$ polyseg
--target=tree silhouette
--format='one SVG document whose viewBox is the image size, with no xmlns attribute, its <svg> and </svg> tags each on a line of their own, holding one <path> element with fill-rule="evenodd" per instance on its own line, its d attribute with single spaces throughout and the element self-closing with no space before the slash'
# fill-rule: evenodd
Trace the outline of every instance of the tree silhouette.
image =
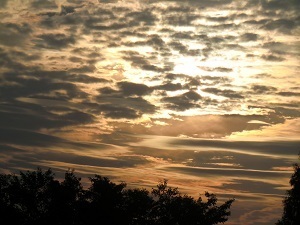
<svg viewBox="0 0 300 225">
<path fill-rule="evenodd" d="M 229 200 L 222 205 L 217 207 L 217 200 L 216 196 L 207 192 L 205 194 L 208 202 L 204 202 L 200 196 L 197 201 L 193 198 L 191 196 L 183 195 L 178 191 L 178 188 L 170 188 L 167 184 L 167 180 L 165 180 L 157 185 L 157 189 L 153 189 L 152 194 L 159 199 L 154 203 L 154 207 L 151 209 L 152 217 L 154 220 L 154 224 L 165 225 L 199 225 L 197 224 L 206 225 L 210 225 L 227 222 L 230 212 L 229 210 L 232 203 L 233 203 L 234 199 Z"/>
<path fill-rule="evenodd" d="M 205 225 L 210 225 L 227 222 L 230 213 L 229 209 L 234 200 L 232 199 L 217 207 L 217 199 L 215 195 L 207 193 L 205 195 L 208 201 L 204 201 L 200 198 L 196 200 L 190 196 L 181 194 L 177 188 L 168 187 L 167 179 L 160 183 L 152 190 L 151 194 L 145 189 L 130 189 L 126 188 L 126 183 L 115 184 L 106 177 L 96 175 L 90 179 L 91 184 L 88 189 L 84 189 L 81 183 L 81 179 L 75 176 L 74 171 L 70 170 L 65 173 L 65 179 L 61 182 L 55 180 L 53 172 L 49 169 L 44 172 L 38 168 L 37 171 L 20 172 L 19 176 L 12 174 L 0 174 L 0 202 L 1 224 L 6 225 L 14 224 L 25 225 L 89 225 L 93 224 L 108 225 Z"/>
<path fill-rule="evenodd" d="M 291 177 L 290 180 L 290 185 L 292 186 L 291 190 L 286 191 L 286 196 L 284 200 L 283 199 L 284 208 L 282 218 L 275 224 L 280 225 L 299 225 L 300 223 L 300 168 L 299 164 L 294 164 L 294 172 Z M 300 160 L 300 155 L 299 158 Z"/>
</svg>

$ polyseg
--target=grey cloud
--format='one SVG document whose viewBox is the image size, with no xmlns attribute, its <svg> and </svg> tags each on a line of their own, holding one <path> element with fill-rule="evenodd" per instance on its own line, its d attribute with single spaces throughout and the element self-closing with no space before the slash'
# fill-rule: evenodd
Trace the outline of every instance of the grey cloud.
<svg viewBox="0 0 300 225">
<path fill-rule="evenodd" d="M 248 20 L 242 23 L 245 23 L 243 24 L 254 25 L 263 25 L 270 21 L 269 19 L 262 19 L 260 20 Z"/>
<path fill-rule="evenodd" d="M 153 89 L 158 90 L 170 91 L 174 91 L 183 89 L 183 86 L 179 83 L 173 84 L 175 83 L 171 83 L 167 82 L 169 83 L 164 83 L 164 84 L 153 87 Z"/>
<path fill-rule="evenodd" d="M 75 68 L 77 67 L 75 67 L 68 70 L 68 72 L 79 73 L 93 73 L 96 69 L 97 68 L 93 65 L 84 65 L 82 66 Z"/>
<path fill-rule="evenodd" d="M 273 54 L 269 54 L 267 55 L 262 55 L 261 58 L 267 61 L 280 62 L 285 60 L 286 59 L 280 56 L 277 56 Z"/>
<path fill-rule="evenodd" d="M 258 153 L 262 153 L 269 154 L 273 156 L 295 156 L 298 154 L 300 143 L 300 141 L 267 141 L 263 142 L 247 141 L 238 141 L 232 142 L 234 141 L 211 140 L 198 139 L 192 140 L 183 139 L 181 140 L 174 140 L 171 144 L 175 145 L 198 146 L 200 148 L 201 146 L 206 147 L 213 147 L 218 149 L 237 150 L 243 151 L 246 155 L 249 151 Z M 286 151 L 282 151 L 283 148 Z"/>
<path fill-rule="evenodd" d="M 149 71 L 162 72 L 166 70 L 168 70 L 168 68 L 161 68 L 154 65 L 150 63 L 151 57 L 148 61 L 147 57 L 142 55 L 137 52 L 133 51 L 124 51 L 122 52 L 125 56 L 122 57 L 126 60 L 127 60 L 131 61 L 131 65 L 135 67 L 141 68 L 141 69 Z M 146 43 L 143 43 L 143 45 L 145 44 L 146 46 Z M 137 44 L 136 42 L 135 44 Z M 141 44 L 140 42 L 139 44 Z"/>
<path fill-rule="evenodd" d="M 179 26 L 187 26 L 191 25 L 192 22 L 198 18 L 198 15 L 194 15 L 185 13 L 179 14 L 177 13 L 175 14 L 163 16 L 163 22 L 168 25 Z"/>
<path fill-rule="evenodd" d="M 277 172 L 269 171 L 252 170 L 242 169 L 225 169 L 215 168 L 217 169 L 209 168 L 204 168 L 206 167 L 201 168 L 197 167 L 198 168 L 190 167 L 168 167 L 164 170 L 176 171 L 180 173 L 188 174 L 196 176 L 211 176 L 218 177 L 222 176 L 222 177 L 226 176 L 235 177 L 259 178 L 279 178 L 277 177 L 284 178 L 288 178 L 291 174 L 283 172 L 275 171 Z"/>
<path fill-rule="evenodd" d="M 154 49 L 159 50 L 163 50 L 165 46 L 165 42 L 163 40 L 159 35 L 155 34 L 148 36 L 147 44 L 151 45 Z"/>
<path fill-rule="evenodd" d="M 264 10 L 295 10 L 295 11 L 300 8 L 299 3 L 297 0 L 282 1 L 278 0 L 269 0 L 271 1 L 266 0 L 262 0 L 261 2 L 260 0 L 261 5 Z"/>
<path fill-rule="evenodd" d="M 177 41 L 173 41 L 168 44 L 168 45 L 175 50 L 179 51 L 180 54 L 192 56 L 196 56 L 201 54 L 201 50 L 199 49 L 189 49 L 188 47 Z"/>
<path fill-rule="evenodd" d="M 240 192 L 257 193 L 266 193 L 276 195 L 280 195 L 284 192 L 278 188 L 280 187 L 281 188 L 283 187 L 277 186 L 277 187 L 273 184 L 266 182 L 256 181 L 237 179 L 233 179 L 231 184 L 224 184 L 223 183 L 222 188 L 228 189 L 232 189 L 236 190 Z M 288 176 L 283 176 L 285 177 L 289 176 L 287 175 Z"/>
<path fill-rule="evenodd" d="M 231 79 L 227 77 L 221 76 L 201 76 L 201 79 L 205 81 L 206 83 L 206 85 L 214 85 L 222 83 L 223 84 L 230 83 L 231 81 Z M 207 81 L 211 82 L 212 83 L 207 83 Z"/>
<path fill-rule="evenodd" d="M 99 3 L 115 3 L 119 1 L 120 0 L 98 0 Z"/>
<path fill-rule="evenodd" d="M 163 0 L 165 1 L 176 2 L 180 3 L 184 5 L 185 4 L 189 4 L 190 6 L 205 7 L 218 7 L 226 5 L 228 5 L 234 1 L 230 0 L 205 0 L 201 1 L 195 0 L 188 0 L 184 2 L 183 2 L 179 0 Z"/>
<path fill-rule="evenodd" d="M 100 95 L 96 97 L 96 100 L 101 103 L 98 107 L 97 111 L 102 112 L 108 117 L 113 118 L 130 118 L 132 119 L 140 117 L 145 113 L 149 113 L 151 114 L 155 112 L 155 106 L 150 103 L 141 97 L 133 97 L 139 95 L 145 95 L 148 91 L 152 91 L 145 85 L 126 82 L 120 82 L 119 84 L 120 90 L 116 90 L 109 88 L 103 88 L 99 89 Z M 137 89 L 130 90 L 130 86 Z"/>
<path fill-rule="evenodd" d="M 271 170 L 275 167 L 289 167 L 292 163 L 288 160 L 284 160 L 280 158 L 274 158 L 258 155 L 246 155 L 241 153 L 231 152 L 229 148 L 228 151 L 220 151 L 217 149 L 214 150 L 210 148 L 208 149 L 202 148 L 199 151 L 181 150 L 175 148 L 170 154 L 170 150 L 166 150 L 153 148 L 142 147 L 133 147 L 132 145 L 131 149 L 134 153 L 159 158 L 166 160 L 172 160 L 173 163 L 196 167 L 200 167 L 204 166 L 210 168 L 208 167 L 219 168 L 241 168 L 248 169 L 267 170 Z"/>
<path fill-rule="evenodd" d="M 138 25 L 147 26 L 151 26 L 155 25 L 156 21 L 158 20 L 156 16 L 151 12 L 151 9 L 147 9 L 147 10 L 135 12 L 131 12 L 127 14 L 126 13 L 126 17 L 128 17 L 138 22 L 140 24 Z"/>
<path fill-rule="evenodd" d="M 268 42 L 264 43 L 262 47 L 268 49 L 269 49 L 270 52 L 278 54 L 278 55 L 293 54 L 297 55 L 299 53 L 297 52 L 298 44 L 296 43 L 291 43 L 287 44 L 282 42 L 277 42 L 271 41 L 273 42 Z"/>
<path fill-rule="evenodd" d="M 197 93 L 193 91 L 189 91 L 181 95 L 172 97 L 164 97 L 162 100 L 167 103 L 168 103 L 167 106 L 168 108 L 176 110 L 176 111 L 187 110 L 191 108 L 199 107 L 198 101 L 202 99 L 202 97 Z"/>
<path fill-rule="evenodd" d="M 124 119 L 122 118 L 131 119 L 135 119 L 141 117 L 143 113 L 142 113 L 139 111 L 125 106 L 111 105 L 101 105 L 98 110 L 104 113 L 105 116 L 110 118 L 117 119 Z"/>
<path fill-rule="evenodd" d="M 0 23 L 0 43 L 1 45 L 10 46 L 20 46 L 24 45 L 30 34 L 31 34 L 32 30 L 29 24 L 25 23 L 21 24 L 7 23 Z"/>
<path fill-rule="evenodd" d="M 215 67 L 217 68 L 213 68 L 212 71 L 225 72 L 225 73 L 230 72 L 234 71 L 233 70 L 232 68 L 220 67 Z"/>
<path fill-rule="evenodd" d="M 94 117 L 92 115 L 73 109 L 67 107 L 68 103 L 64 102 L 66 106 L 62 108 L 54 107 L 44 107 L 39 105 L 19 102 L 15 101 L 16 102 L 6 103 L 7 104 L 2 103 L 1 106 L 2 110 L 0 110 L 0 122 L 2 127 L 21 129 L 25 129 L 36 130 L 44 128 L 48 129 L 51 128 L 59 128 L 67 126 L 91 123 L 94 121 Z M 56 112 L 60 110 L 62 112 L 60 115 L 49 112 L 54 108 Z"/>
<path fill-rule="evenodd" d="M 29 146 L 49 146 L 58 145 L 64 143 L 64 140 L 57 137 L 52 136 L 40 133 L 29 131 L 16 129 L 6 128 L 0 128 L 0 139 L 2 143 L 9 144 L 13 144 Z"/>
<path fill-rule="evenodd" d="M 134 83 L 128 82 L 120 82 L 119 81 L 118 86 L 123 94 L 126 96 L 135 96 L 133 95 L 141 96 L 149 94 L 152 92 L 151 88 L 143 84 Z"/>
<path fill-rule="evenodd" d="M 277 89 L 273 87 L 269 86 L 261 85 L 253 85 L 251 88 L 255 93 L 260 94 L 274 93 Z"/>
<path fill-rule="evenodd" d="M 59 7 L 56 4 L 56 2 L 51 0 L 42 0 L 44 1 L 37 0 L 33 0 L 31 4 L 31 6 L 37 9 L 56 9 Z"/>
<path fill-rule="evenodd" d="M 276 108 L 272 108 L 274 109 L 276 114 L 285 116 L 286 117 L 295 118 L 300 117 L 300 110 L 298 109 L 292 109 L 284 107 L 274 107 Z"/>
<path fill-rule="evenodd" d="M 257 41 L 259 37 L 259 35 L 254 33 L 246 33 L 242 35 L 241 36 L 241 40 L 245 42 L 253 41 Z"/>
<path fill-rule="evenodd" d="M 219 22 L 223 22 L 229 20 L 229 17 L 208 17 L 206 18 L 208 21 Z"/>
<path fill-rule="evenodd" d="M 58 49 L 65 48 L 71 45 L 76 43 L 76 38 L 75 40 L 74 36 L 68 36 L 64 34 L 60 33 L 56 33 L 58 34 L 47 34 L 39 35 L 38 38 L 40 38 L 35 40 L 37 48 L 38 47 L 54 49 Z"/>
<path fill-rule="evenodd" d="M 298 92 L 283 91 L 282 92 L 278 92 L 278 96 L 279 95 L 287 97 L 296 96 L 300 96 L 300 93 Z"/>
<path fill-rule="evenodd" d="M 7 51 L 3 50 L 5 49 L 0 48 L 0 55 L 1 61 L 0 59 L 0 64 L 2 67 L 3 68 L 7 68 L 10 70 L 17 71 L 21 71 L 23 72 L 29 69 L 39 69 L 38 67 L 34 66 L 29 67 L 24 64 L 24 62 L 32 62 L 35 60 L 40 59 L 40 56 L 36 54 L 32 54 L 30 55 L 20 51 L 13 51 L 15 50 Z M 5 74 L 2 74 L 2 78 L 4 79 Z"/>
<path fill-rule="evenodd" d="M 220 95 L 228 98 L 232 98 L 241 99 L 245 97 L 240 94 L 232 90 L 226 89 L 222 90 L 217 88 L 204 88 L 206 89 L 202 89 L 202 91 L 217 95 Z"/>
<path fill-rule="evenodd" d="M 4 77 L 6 81 L 18 83 L 20 85 L 12 85 L 14 86 L 4 84 L 0 85 L 1 87 L 0 94 L 2 98 L 7 99 L 11 99 L 19 97 L 27 97 L 48 96 L 51 98 L 56 98 L 61 100 L 65 100 L 70 99 L 77 97 L 78 98 L 82 98 L 87 97 L 86 93 L 81 91 L 77 86 L 71 83 L 63 82 L 62 81 L 58 82 L 57 81 L 45 78 L 37 79 L 32 78 L 12 77 L 10 73 L 6 73 Z M 60 91 L 64 91 L 66 93 L 60 93 Z"/>
<path fill-rule="evenodd" d="M 174 38 L 182 40 L 183 39 L 192 40 L 194 39 L 194 35 L 193 32 L 177 32 L 173 34 L 172 33 L 171 37 Z"/>
<path fill-rule="evenodd" d="M 182 84 L 183 89 L 193 89 L 200 85 L 200 78 L 198 77 L 192 77 L 187 75 L 181 74 L 177 74 L 167 73 L 164 78 L 168 81 L 165 82 L 169 83 L 178 78 L 182 80 L 181 86 Z"/>
<path fill-rule="evenodd" d="M 7 4 L 8 0 L 1 0 L 0 3 L 0 7 L 5 8 Z"/>
<path fill-rule="evenodd" d="M 277 19 L 279 20 L 275 20 L 269 21 L 260 28 L 262 28 L 268 30 L 276 30 L 283 33 L 288 34 L 290 34 L 293 29 L 296 28 L 297 25 L 296 25 L 295 21 L 287 19 Z"/>
</svg>

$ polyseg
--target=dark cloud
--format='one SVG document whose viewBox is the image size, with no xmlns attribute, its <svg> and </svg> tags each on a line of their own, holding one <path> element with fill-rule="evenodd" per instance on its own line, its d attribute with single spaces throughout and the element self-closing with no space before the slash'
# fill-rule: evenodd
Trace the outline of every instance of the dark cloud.
<svg viewBox="0 0 300 225">
<path fill-rule="evenodd" d="M 144 95 L 152 91 L 145 85 L 127 82 L 120 82 L 119 84 L 120 90 L 116 90 L 109 88 L 103 88 L 99 89 L 100 95 L 95 98 L 99 103 L 104 102 L 104 104 L 98 105 L 97 111 L 102 112 L 108 117 L 118 119 L 123 118 L 134 119 L 140 117 L 147 112 L 151 114 L 155 112 L 155 106 L 150 103 L 138 95 Z M 132 87 L 137 89 L 129 89 Z"/>
<path fill-rule="evenodd" d="M 270 21 L 269 19 L 262 19 L 258 20 L 247 20 L 244 22 L 242 23 L 249 25 L 263 25 Z"/>
<path fill-rule="evenodd" d="M 284 116 L 290 118 L 296 118 L 300 117 L 300 109 L 292 109 L 284 107 L 274 107 L 276 108 L 272 108 L 275 112 L 275 114 Z"/>
<path fill-rule="evenodd" d="M 71 45 L 76 43 L 76 40 L 74 36 L 68 36 L 64 34 L 60 33 L 56 33 L 58 34 L 47 34 L 39 35 L 38 38 L 40 38 L 35 40 L 36 44 L 36 47 L 46 48 L 55 49 L 60 49 L 65 48 Z"/>
<path fill-rule="evenodd" d="M 55 1 L 47 0 L 39 1 L 41 0 L 34 0 L 31 2 L 31 6 L 34 8 L 39 9 L 56 9 L 59 7 L 57 6 Z"/>
<path fill-rule="evenodd" d="M 167 15 L 169 14 L 163 16 L 163 23 L 167 25 L 178 26 L 188 26 L 192 24 L 192 22 L 198 18 L 198 15 L 196 15 L 185 13 L 180 14 L 176 13 L 176 14 Z"/>
<path fill-rule="evenodd" d="M 5 8 L 7 4 L 8 0 L 1 0 L 0 3 L 0 7 Z"/>
<path fill-rule="evenodd" d="M 140 96 L 147 95 L 151 93 L 153 91 L 149 87 L 143 84 L 134 83 L 128 82 L 120 82 L 117 84 L 120 89 L 120 90 L 124 96 L 136 96 L 134 95 Z"/>
<path fill-rule="evenodd" d="M 241 40 L 245 42 L 253 41 L 257 41 L 259 37 L 259 35 L 254 33 L 246 33 L 242 35 L 241 36 Z"/>
<path fill-rule="evenodd" d="M 167 107 L 174 110 L 178 111 L 182 111 L 187 110 L 191 108 L 199 107 L 201 105 L 197 102 L 203 98 L 197 93 L 193 91 L 189 91 L 181 95 L 172 97 L 165 97 L 161 100 L 167 103 Z"/>
<path fill-rule="evenodd" d="M 283 187 L 277 186 L 276 186 L 267 182 L 255 181 L 247 180 L 243 180 L 235 179 L 229 184 L 224 184 L 223 183 L 222 188 L 229 189 L 233 189 L 238 191 L 239 192 L 258 193 L 267 193 L 271 195 L 280 195 L 282 194 L 282 190 L 279 189 Z M 288 176 L 287 174 L 286 178 Z"/>
<path fill-rule="evenodd" d="M 299 3 L 297 0 L 284 1 L 276 0 L 261 0 L 260 3 L 263 9 L 266 10 L 294 10 L 296 11 L 300 8 Z M 254 0 L 254 2 L 252 4 L 256 2 Z M 250 0 L 249 3 L 251 2 Z"/>
<path fill-rule="evenodd" d="M 262 142 L 256 141 L 258 142 L 252 141 L 236 141 L 210 140 L 205 140 L 197 139 L 193 140 L 185 139 L 180 140 L 175 140 L 171 143 L 174 145 L 180 145 L 204 147 L 211 147 L 224 149 L 228 149 L 242 151 L 246 154 L 249 154 L 249 151 L 257 153 L 263 153 L 268 155 L 289 156 L 294 156 L 298 154 L 300 143 L 299 141 L 266 141 Z M 282 151 L 283 148 L 286 151 Z"/>
<path fill-rule="evenodd" d="M 263 48 L 269 49 L 271 53 L 272 52 L 280 55 L 283 55 L 287 53 L 291 52 L 291 50 L 293 47 L 288 45 L 281 42 L 276 42 L 272 41 L 274 42 L 268 42 L 263 44 Z"/>
<path fill-rule="evenodd" d="M 229 98 L 243 99 L 245 97 L 240 94 L 232 90 L 227 89 L 223 90 L 216 88 L 204 88 L 206 89 L 202 89 L 202 91 L 207 92 L 212 94 L 217 95 L 223 96 Z"/>
<path fill-rule="evenodd" d="M 226 5 L 228 5 L 234 1 L 230 0 L 205 0 L 201 1 L 195 0 L 188 0 L 184 2 L 183 2 L 179 0 L 165 0 L 163 1 L 175 2 L 183 4 L 189 4 L 190 6 L 205 7 L 218 7 Z"/>
<path fill-rule="evenodd" d="M 25 23 L 20 24 L 10 23 L 0 23 L 0 43 L 1 45 L 10 46 L 21 46 L 25 44 L 30 35 L 32 31 L 32 30 L 29 24 Z"/>
<path fill-rule="evenodd" d="M 226 169 L 214 168 L 216 169 L 210 168 L 204 168 L 206 167 L 201 168 L 197 167 L 198 168 L 190 167 L 168 167 L 164 170 L 176 171 L 180 173 L 182 173 L 197 176 L 209 176 L 218 177 L 222 176 L 222 177 L 226 176 L 231 177 L 237 177 L 260 178 L 264 177 L 264 179 L 269 178 L 277 178 L 279 177 L 283 179 L 284 178 L 288 178 L 291 174 L 283 172 L 275 171 L 277 172 L 269 171 L 251 170 L 241 169 Z"/>
<path fill-rule="evenodd" d="M 30 146 L 38 146 L 43 147 L 57 145 L 63 144 L 66 141 L 62 139 L 57 137 L 44 134 L 36 132 L 29 131 L 17 129 L 5 128 L 0 128 L 0 141 L 3 143 L 8 144 L 12 144 Z"/>
<path fill-rule="evenodd" d="M 220 16 L 222 17 L 207 17 L 206 20 L 214 22 L 224 22 L 230 19 L 228 18 L 230 17 L 224 17 Z"/>
<path fill-rule="evenodd" d="M 268 94 L 273 93 L 278 89 L 270 86 L 260 85 L 253 85 L 251 88 L 255 93 L 260 94 Z"/>
<path fill-rule="evenodd" d="M 285 60 L 286 59 L 280 56 L 277 56 L 273 54 L 269 54 L 267 55 L 262 55 L 261 58 L 267 61 L 280 62 Z"/>
<path fill-rule="evenodd" d="M 279 20 L 275 20 L 269 21 L 262 26 L 261 28 L 268 30 L 276 30 L 282 33 L 289 34 L 291 34 L 291 31 L 297 27 L 295 21 L 287 19 L 277 19 Z"/>
<path fill-rule="evenodd" d="M 155 25 L 155 24 L 158 19 L 151 11 L 151 9 L 147 9 L 143 11 L 129 12 L 129 13 L 124 16 L 129 18 L 136 21 L 142 26 L 151 26 Z"/>
<path fill-rule="evenodd" d="M 196 56 L 201 55 L 201 50 L 199 49 L 189 49 L 189 48 L 178 41 L 173 41 L 171 42 L 167 45 L 177 51 L 179 51 L 180 54 L 192 56 Z M 180 37 L 179 39 L 181 39 Z"/>
<path fill-rule="evenodd" d="M 10 103 L 1 103 L 0 117 L 1 127 L 21 129 L 28 130 L 26 129 L 32 130 L 56 128 L 61 128 L 66 126 L 77 125 L 92 123 L 94 120 L 94 116 L 68 107 L 68 102 L 61 102 L 61 105 L 65 104 L 65 107 L 58 107 L 51 106 L 45 107 L 35 104 L 15 101 Z M 52 111 L 60 112 L 59 114 L 51 112 Z M 44 101 L 40 100 L 41 104 Z"/>
<path fill-rule="evenodd" d="M 158 90 L 171 91 L 175 91 L 183 89 L 183 86 L 179 83 L 171 83 L 167 82 L 169 83 L 164 83 L 164 84 L 153 87 L 153 89 Z"/>
<path fill-rule="evenodd" d="M 201 78 L 205 83 L 206 85 L 210 85 L 223 84 L 230 83 L 231 81 L 231 79 L 227 77 L 221 76 L 201 76 Z"/>
<path fill-rule="evenodd" d="M 8 73 L 4 73 L 4 80 L 15 83 L 15 85 L 5 84 L 4 82 L 1 86 L 0 95 L 3 99 L 13 99 L 19 97 L 35 97 L 42 96 L 60 100 L 69 100 L 73 98 L 87 98 L 87 93 L 83 92 L 74 84 L 66 82 L 60 81 L 56 81 L 52 79 L 42 78 L 38 79 L 34 79 L 34 77 L 28 78 L 24 78 L 21 76 L 11 76 L 16 74 Z"/>
<path fill-rule="evenodd" d="M 298 92 L 283 91 L 282 92 L 278 92 L 278 95 L 288 97 L 296 96 L 300 96 L 300 93 Z"/>
</svg>

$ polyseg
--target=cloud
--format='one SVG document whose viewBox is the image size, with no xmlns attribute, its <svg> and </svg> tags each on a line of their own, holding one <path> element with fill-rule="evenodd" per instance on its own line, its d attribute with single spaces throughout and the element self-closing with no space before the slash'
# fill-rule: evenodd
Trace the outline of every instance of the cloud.
<svg viewBox="0 0 300 225">
<path fill-rule="evenodd" d="M 250 88 L 257 94 L 264 94 L 273 93 L 278 89 L 270 86 L 260 85 L 254 85 Z"/>
<path fill-rule="evenodd" d="M 258 170 L 236 169 L 222 169 L 218 168 L 194 167 L 168 167 L 163 169 L 167 170 L 174 171 L 181 173 L 196 176 L 215 177 L 224 176 L 235 177 L 240 176 L 250 178 L 262 178 L 262 177 L 270 179 L 271 178 L 276 178 L 280 177 L 282 179 L 290 177 L 290 173 L 283 172 L 279 171 L 264 171 Z"/>
<path fill-rule="evenodd" d="M 197 93 L 193 91 L 189 91 L 181 95 L 172 97 L 164 97 L 162 100 L 167 103 L 168 103 L 167 106 L 168 108 L 176 110 L 181 111 L 187 110 L 191 108 L 199 107 L 199 105 L 198 101 L 202 99 L 202 97 Z"/>
<path fill-rule="evenodd" d="M 20 129 L 28 130 L 51 129 L 56 129 L 68 126 L 75 125 L 81 125 L 90 123 L 94 122 L 94 116 L 87 113 L 82 112 L 78 110 L 69 108 L 67 106 L 68 103 L 65 102 L 65 107 L 54 106 L 50 106 L 46 108 L 42 106 L 30 103 L 14 101 L 10 103 L 2 103 L 1 106 L 2 110 L 0 112 L 1 127 L 13 128 Z M 43 100 L 39 101 L 43 103 Z M 58 115 L 57 112 L 61 112 Z M 43 105 L 42 103 L 39 104 Z M 55 111 L 56 113 L 52 112 Z"/>
<path fill-rule="evenodd" d="M 278 95 L 287 97 L 296 96 L 300 96 L 300 93 L 298 92 L 283 91 L 282 92 L 278 92 Z"/>
<path fill-rule="evenodd" d="M 36 44 L 37 47 L 54 49 L 58 49 L 65 48 L 71 45 L 76 43 L 76 39 L 72 36 L 68 36 L 64 34 L 60 33 L 55 33 L 57 34 L 43 34 L 38 36 L 39 39 L 37 39 L 35 40 Z"/>
<path fill-rule="evenodd" d="M 245 97 L 240 94 L 232 90 L 227 89 L 223 90 L 221 90 L 217 88 L 204 88 L 206 89 L 202 89 L 202 91 L 210 93 L 216 95 L 218 95 L 233 99 L 242 99 Z"/>
<path fill-rule="evenodd" d="M 246 33 L 244 34 L 240 37 L 242 41 L 247 42 L 253 41 L 257 41 L 259 39 L 259 35 L 254 33 Z"/>
<path fill-rule="evenodd" d="M 30 36 L 30 35 L 32 32 L 32 30 L 29 24 L 25 23 L 20 24 L 12 23 L 0 23 L 0 45 L 9 46 L 20 46 L 24 45 Z"/>
<path fill-rule="evenodd" d="M 267 61 L 280 62 L 284 61 L 286 59 L 280 56 L 278 56 L 271 54 L 267 54 L 269 55 L 262 55 L 261 58 Z"/>
<path fill-rule="evenodd" d="M 118 84 L 121 90 L 116 90 L 109 88 L 103 88 L 99 89 L 100 95 L 96 96 L 96 100 L 100 103 L 97 110 L 104 113 L 108 117 L 117 119 L 126 118 L 131 119 L 135 119 L 140 117 L 144 114 L 151 114 L 155 112 L 156 107 L 140 96 L 145 95 L 152 90 L 145 85 L 126 82 L 121 82 Z M 132 90 L 131 87 L 137 88 Z"/>
<path fill-rule="evenodd" d="M 147 86 L 143 84 L 140 84 L 128 82 L 120 82 L 117 84 L 121 91 L 123 95 L 128 96 L 136 96 L 134 95 L 141 96 L 146 95 L 151 93 L 151 89 Z"/>
<path fill-rule="evenodd" d="M 7 4 L 8 0 L 1 0 L 0 3 L 0 7 L 1 7 L 5 8 Z"/>
<path fill-rule="evenodd" d="M 245 154 L 260 154 L 270 156 L 285 157 L 296 157 L 300 143 L 299 141 L 266 141 L 262 142 L 256 141 L 233 141 L 211 140 L 183 139 L 181 140 L 177 139 L 172 142 L 173 145 L 177 145 L 205 147 L 212 147 L 216 148 L 236 150 Z M 287 150 L 284 153 L 282 150 L 283 148 Z"/>
<path fill-rule="evenodd" d="M 297 27 L 295 21 L 287 19 L 277 19 L 279 20 L 275 20 L 269 21 L 260 28 L 262 28 L 268 30 L 276 30 L 282 33 L 289 34 L 291 34 L 291 31 Z"/>
</svg>

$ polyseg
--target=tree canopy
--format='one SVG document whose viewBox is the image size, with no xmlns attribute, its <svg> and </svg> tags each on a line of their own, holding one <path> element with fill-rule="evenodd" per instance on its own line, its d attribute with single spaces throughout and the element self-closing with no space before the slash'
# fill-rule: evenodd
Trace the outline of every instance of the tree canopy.
<svg viewBox="0 0 300 225">
<path fill-rule="evenodd" d="M 283 202 L 284 207 L 283 212 L 282 218 L 275 224 L 280 225 L 299 225 L 300 223 L 300 168 L 299 164 L 295 164 L 294 167 L 294 172 L 291 177 L 290 180 L 290 184 L 292 188 L 286 192 L 286 196 Z M 300 155 L 299 158 L 300 160 Z"/>
<path fill-rule="evenodd" d="M 20 175 L 10 174 L 0 174 L 0 202 L 1 224 L 6 225 L 10 224 L 29 225 L 87 225 L 92 224 L 113 225 L 211 225 L 226 222 L 230 215 L 230 207 L 234 200 L 233 198 L 218 206 L 217 199 L 214 194 L 205 193 L 205 201 L 200 197 L 197 199 L 187 195 L 182 195 L 177 188 L 168 187 L 167 179 L 163 181 L 153 188 L 151 194 L 148 190 L 138 188 L 132 189 L 126 188 L 126 183 L 115 184 L 109 178 L 96 175 L 90 178 L 90 188 L 84 189 L 79 178 L 70 170 L 66 172 L 64 180 L 60 182 L 54 178 L 54 174 L 50 168 L 44 172 L 39 168 L 35 171 L 20 172 Z"/>
</svg>

